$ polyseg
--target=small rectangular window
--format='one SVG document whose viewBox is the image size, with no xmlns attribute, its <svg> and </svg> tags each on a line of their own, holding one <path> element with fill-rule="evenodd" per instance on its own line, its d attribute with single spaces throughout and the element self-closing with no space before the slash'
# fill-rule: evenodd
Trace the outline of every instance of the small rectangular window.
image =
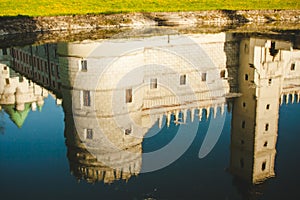
<svg viewBox="0 0 300 200">
<path fill-rule="evenodd" d="M 244 48 L 244 53 L 248 54 L 249 52 L 249 48 L 247 43 L 245 43 Z"/>
<path fill-rule="evenodd" d="M 266 162 L 265 160 L 262 164 L 261 170 L 264 171 L 266 168 Z"/>
<path fill-rule="evenodd" d="M 267 104 L 266 107 L 267 110 L 271 109 L 270 108 L 270 104 Z"/>
<path fill-rule="evenodd" d="M 123 132 L 125 132 L 125 135 L 130 135 L 132 131 L 132 129 L 130 128 L 128 129 L 127 129 Z"/>
<path fill-rule="evenodd" d="M 87 71 L 87 60 L 81 60 L 81 71 Z"/>
<path fill-rule="evenodd" d="M 221 70 L 220 74 L 220 78 L 225 78 L 226 72 L 225 70 Z"/>
<path fill-rule="evenodd" d="M 151 78 L 150 81 L 150 89 L 156 89 L 157 87 L 157 78 Z"/>
<path fill-rule="evenodd" d="M 4 48 L 2 50 L 3 55 L 7 55 L 7 50 L 8 49 Z"/>
<path fill-rule="evenodd" d="M 126 89 L 126 103 L 131 103 L 132 101 L 132 89 Z"/>
<path fill-rule="evenodd" d="M 248 81 L 249 77 L 248 78 L 248 74 L 245 74 L 245 80 Z"/>
<path fill-rule="evenodd" d="M 59 70 L 59 66 L 57 64 L 56 67 L 56 72 L 57 78 L 60 78 Z"/>
<path fill-rule="evenodd" d="M 268 82 L 269 85 L 273 84 L 272 83 L 272 79 L 269 79 Z"/>
<path fill-rule="evenodd" d="M 55 70 L 54 65 L 55 64 L 51 63 L 51 70 L 52 76 L 55 76 Z"/>
<path fill-rule="evenodd" d="M 23 80 L 23 76 L 19 76 L 19 82 L 23 82 L 24 78 Z"/>
<path fill-rule="evenodd" d="M 293 71 L 295 70 L 295 63 L 292 63 L 291 66 L 290 70 Z"/>
<path fill-rule="evenodd" d="M 265 131 L 268 131 L 269 130 L 269 126 L 268 122 L 265 126 Z"/>
<path fill-rule="evenodd" d="M 207 73 L 202 73 L 201 75 L 201 79 L 202 81 L 206 81 L 207 77 Z"/>
<path fill-rule="evenodd" d="M 180 85 L 185 85 L 186 83 L 186 75 L 184 74 L 185 75 L 180 75 Z"/>
<path fill-rule="evenodd" d="M 244 130 L 245 127 L 245 123 L 246 125 L 245 121 L 242 121 L 242 127 Z"/>
<path fill-rule="evenodd" d="M 47 66 L 47 62 L 45 61 L 44 61 L 44 69 L 42 69 L 46 72 L 49 72 L 46 70 L 48 70 Z"/>
<path fill-rule="evenodd" d="M 93 129 L 86 129 L 86 139 L 93 139 Z"/>
<path fill-rule="evenodd" d="M 91 106 L 91 104 L 90 91 L 85 90 L 84 92 L 83 90 L 83 105 L 86 106 Z"/>
<path fill-rule="evenodd" d="M 246 102 L 242 102 L 244 103 L 242 104 L 245 109 L 246 106 Z"/>
</svg>

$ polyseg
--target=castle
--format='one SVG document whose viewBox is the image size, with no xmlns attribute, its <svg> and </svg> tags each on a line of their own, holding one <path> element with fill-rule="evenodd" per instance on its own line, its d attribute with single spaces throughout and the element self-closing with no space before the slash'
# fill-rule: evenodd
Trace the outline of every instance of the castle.
<svg viewBox="0 0 300 200">
<path fill-rule="evenodd" d="M 142 165 L 142 143 L 144 135 L 156 124 L 160 127 L 174 123 L 184 125 L 189 120 L 202 120 L 203 113 L 207 119 L 211 114 L 216 118 L 218 110 L 222 115 L 226 107 L 232 110 L 231 150 L 230 169 L 232 174 L 254 184 L 259 183 L 275 175 L 274 168 L 278 127 L 279 107 L 281 103 L 299 102 L 300 94 L 300 52 L 292 42 L 261 37 L 249 37 L 226 33 L 213 34 L 169 35 L 135 38 L 118 39 L 51 44 L 21 48 L 1 49 L 0 56 L 3 69 L 8 66 L 29 79 L 31 84 L 43 86 L 54 93 L 58 101 L 62 98 L 65 117 L 65 134 L 71 171 L 79 179 L 83 178 L 90 182 L 101 181 L 108 183 L 121 179 L 127 180 L 132 176 L 140 173 Z M 20 97 L 21 80 L 15 84 L 10 94 L 16 96 L 8 102 L 5 91 L 1 93 L 1 107 L 9 105 L 19 110 L 25 108 L 26 102 L 39 102 L 45 93 L 37 92 L 41 97 L 30 96 L 30 101 Z M 2 75 L 1 89 L 5 85 L 6 77 Z M 27 84 L 24 88 L 31 88 Z"/>
</svg>

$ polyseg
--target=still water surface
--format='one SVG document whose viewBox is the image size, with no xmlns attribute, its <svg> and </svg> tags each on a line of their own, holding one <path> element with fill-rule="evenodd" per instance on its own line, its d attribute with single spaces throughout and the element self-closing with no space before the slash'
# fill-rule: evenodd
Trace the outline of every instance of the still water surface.
<svg viewBox="0 0 300 200">
<path fill-rule="evenodd" d="M 298 199 L 299 155 L 300 71 L 300 40 L 294 40 L 295 36 L 249 35 L 227 33 L 182 35 L 174 34 L 144 36 L 131 38 L 119 37 L 104 40 L 49 44 L 6 48 L 0 51 L 1 130 L 0 149 L 1 199 L 194 199 Z"/>
</svg>

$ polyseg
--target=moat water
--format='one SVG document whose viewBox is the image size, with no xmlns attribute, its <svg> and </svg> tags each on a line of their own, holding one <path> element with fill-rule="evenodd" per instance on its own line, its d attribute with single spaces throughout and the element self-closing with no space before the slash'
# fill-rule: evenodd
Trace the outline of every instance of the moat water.
<svg viewBox="0 0 300 200">
<path fill-rule="evenodd" d="M 177 34 L 173 32 L 149 34 L 149 30 L 133 37 L 121 35 L 108 39 L 53 43 L 39 45 L 13 46 L 0 49 L 0 133 L 0 199 L 180 199 L 298 199 L 300 156 L 300 126 L 299 122 L 300 106 L 300 36 L 291 32 L 280 35 L 266 34 L 221 33 L 211 34 Z"/>
</svg>

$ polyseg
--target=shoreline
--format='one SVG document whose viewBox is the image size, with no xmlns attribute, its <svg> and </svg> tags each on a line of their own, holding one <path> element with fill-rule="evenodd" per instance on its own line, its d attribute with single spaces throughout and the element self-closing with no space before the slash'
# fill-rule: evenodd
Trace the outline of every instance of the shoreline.
<svg viewBox="0 0 300 200">
<path fill-rule="evenodd" d="M 190 27 L 210 25 L 224 27 L 244 24 L 263 23 L 282 23 L 300 23 L 300 10 L 242 10 L 238 11 L 226 10 L 217 10 L 213 11 L 204 11 L 182 12 L 165 12 L 143 13 L 106 14 L 92 15 L 91 14 L 85 15 L 52 16 L 48 17 L 30 17 L 26 16 L 6 17 L 0 17 L 0 35 L 19 34 L 40 32 L 59 31 L 90 30 L 93 30 L 101 28 L 118 28 L 123 27 L 136 28 L 154 26 L 185 26 Z"/>
</svg>

